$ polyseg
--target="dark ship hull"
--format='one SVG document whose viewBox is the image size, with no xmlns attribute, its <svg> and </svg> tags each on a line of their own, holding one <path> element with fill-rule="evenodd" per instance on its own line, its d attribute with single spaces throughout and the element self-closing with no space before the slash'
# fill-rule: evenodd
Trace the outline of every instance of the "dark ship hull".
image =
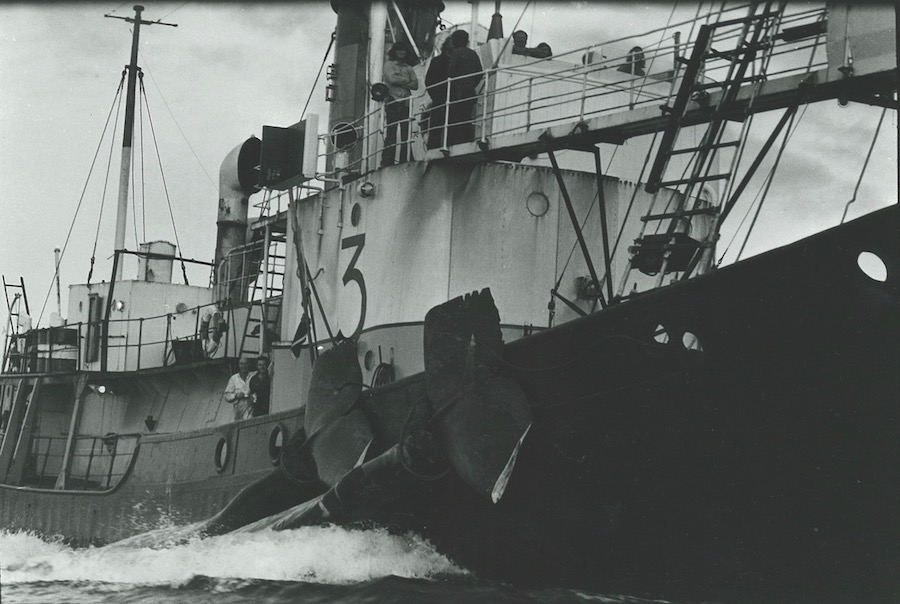
<svg viewBox="0 0 900 604">
<path fill-rule="evenodd" d="M 470 488 L 452 470 L 431 480 L 392 475 L 361 490 L 334 521 L 351 524 L 375 522 L 423 534 L 452 559 L 480 574 L 525 584 L 564 585 L 669 596 L 747 596 L 791 600 L 895 601 L 900 593 L 900 409 L 897 404 L 900 382 L 900 209 L 893 207 L 711 274 L 640 296 L 622 304 L 504 346 L 501 372 L 521 386 L 533 413 L 533 424 L 524 440 L 506 492 L 497 504 Z M 323 493 L 326 486 L 299 485 L 270 468 L 265 442 L 273 425 L 282 423 L 289 433 L 301 433 L 302 411 L 291 411 L 220 428 L 178 435 L 144 437 L 126 477 L 111 492 L 90 494 L 0 486 L 2 525 L 62 534 L 76 542 L 110 542 L 167 522 L 178 524 L 204 520 L 226 507 L 232 515 L 218 530 L 229 530 Z M 369 460 L 398 443 L 411 408 L 426 393 L 426 377 L 416 376 L 364 392 L 358 405 L 373 428 Z M 205 472 L 193 460 L 211 450 L 224 433 L 234 447 L 225 472 Z M 888 268 L 886 281 L 871 280 L 856 263 L 860 252 L 875 252 Z M 167 469 L 179 464 L 193 468 L 173 483 Z"/>
</svg>

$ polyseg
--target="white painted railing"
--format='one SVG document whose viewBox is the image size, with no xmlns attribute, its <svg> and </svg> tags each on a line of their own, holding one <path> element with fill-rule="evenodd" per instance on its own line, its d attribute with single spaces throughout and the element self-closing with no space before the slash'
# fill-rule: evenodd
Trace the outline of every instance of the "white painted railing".
<svg viewBox="0 0 900 604">
<path fill-rule="evenodd" d="M 691 20 L 649 32 L 660 40 L 676 41 L 654 44 L 646 34 L 584 47 L 545 59 L 533 60 L 511 54 L 505 40 L 492 40 L 479 50 L 484 63 L 498 64 L 484 70 L 471 122 L 475 127 L 475 141 L 489 142 L 492 150 L 504 147 L 501 137 L 537 131 L 564 124 L 575 125 L 588 119 L 667 103 L 678 90 L 682 69 L 676 68 L 678 57 L 689 56 L 693 46 L 692 41 L 678 43 L 675 28 L 698 25 L 702 20 Z M 358 132 L 363 151 L 355 161 L 348 161 L 349 153 L 337 151 L 329 135 L 319 136 L 319 164 L 335 167 L 319 175 L 325 181 L 349 174 L 363 174 L 379 168 L 386 130 L 384 104 L 350 125 Z M 823 34 L 790 41 L 775 39 L 766 71 L 760 67 L 764 52 L 759 52 L 748 73 L 766 80 L 813 72 L 826 66 L 825 38 Z M 409 99 L 409 136 L 401 141 L 399 125 L 396 144 L 407 144 L 410 159 L 424 159 L 429 134 L 428 117 L 430 111 L 444 109 L 444 118 L 439 126 L 441 150 L 448 151 L 448 119 L 453 112 L 453 102 L 437 107 L 430 107 L 430 98 L 423 88 L 420 94 Z M 627 54 L 609 58 L 602 55 L 603 46 L 629 46 L 632 41 L 640 41 L 646 72 L 629 71 L 628 63 L 638 58 Z M 823 8 L 784 14 L 779 31 L 819 22 L 826 17 Z M 711 48 L 722 51 L 734 50 L 743 25 L 737 24 L 716 28 Z M 707 61 L 702 77 L 706 83 L 722 82 L 731 62 L 725 58 Z M 747 5 L 717 13 L 716 21 L 721 22 L 746 16 Z M 445 81 L 447 93 L 461 77 Z"/>
</svg>

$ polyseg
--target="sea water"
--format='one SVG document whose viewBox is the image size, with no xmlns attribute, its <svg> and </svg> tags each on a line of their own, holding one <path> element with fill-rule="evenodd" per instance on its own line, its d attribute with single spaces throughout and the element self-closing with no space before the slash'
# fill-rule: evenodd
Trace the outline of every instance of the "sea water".
<svg viewBox="0 0 900 604">
<path fill-rule="evenodd" d="M 396 535 L 380 529 L 356 530 L 328 526 L 303 528 L 277 532 L 269 530 L 150 545 L 137 543 L 90 548 L 72 548 L 57 540 L 43 539 L 29 533 L 0 531 L 0 599 L 4 604 L 47 603 L 239 603 L 306 603 L 335 602 L 348 603 L 436 602 L 487 603 L 520 602 L 549 603 L 637 603 L 660 602 L 626 595 L 601 594 L 569 589 L 524 590 L 480 579 L 436 552 L 430 544 L 415 535 Z"/>
</svg>

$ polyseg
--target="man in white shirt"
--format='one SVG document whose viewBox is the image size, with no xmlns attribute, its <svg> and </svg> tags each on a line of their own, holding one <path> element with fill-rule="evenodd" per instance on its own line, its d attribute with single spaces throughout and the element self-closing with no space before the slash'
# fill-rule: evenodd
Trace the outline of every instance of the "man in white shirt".
<svg viewBox="0 0 900 604">
<path fill-rule="evenodd" d="M 239 372 L 231 376 L 227 384 L 224 394 L 225 400 L 234 406 L 234 420 L 237 421 L 250 417 L 251 413 L 250 395 L 251 393 L 249 384 L 251 375 L 250 369 L 251 365 L 250 359 L 242 356 L 239 360 Z"/>
</svg>

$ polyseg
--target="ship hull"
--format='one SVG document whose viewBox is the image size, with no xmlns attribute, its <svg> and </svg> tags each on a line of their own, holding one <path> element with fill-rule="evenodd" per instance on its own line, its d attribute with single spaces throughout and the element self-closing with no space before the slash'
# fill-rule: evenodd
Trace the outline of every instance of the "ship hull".
<svg viewBox="0 0 900 604">
<path fill-rule="evenodd" d="M 662 290 L 505 347 L 505 372 L 522 386 L 535 409 L 535 423 L 524 444 L 506 494 L 496 507 L 478 500 L 460 484 L 448 480 L 422 530 L 463 563 L 515 582 L 588 585 L 598 589 L 688 597 L 762 597 L 769 601 L 896 601 L 900 593 L 900 366 L 900 211 L 895 207 L 701 278 Z M 863 251 L 883 259 L 887 280 L 871 279 L 856 262 Z M 661 345 L 654 338 L 662 325 L 669 339 Z"/>
<path fill-rule="evenodd" d="M 895 206 L 791 245 L 511 343 L 504 347 L 502 373 L 522 386 L 535 420 L 522 446 L 506 492 L 496 505 L 470 489 L 452 472 L 434 480 L 404 481 L 403 488 L 351 521 L 375 522 L 423 534 L 454 560 L 480 574 L 523 584 L 568 585 L 664 596 L 754 596 L 768 601 L 817 598 L 850 601 L 896 600 L 900 590 L 900 407 L 900 211 Z M 61 534 L 78 541 L 109 542 L 165 521 L 183 523 L 211 517 L 245 486 L 273 471 L 263 456 L 225 472 L 197 476 L 160 473 L 148 480 L 151 449 L 162 467 L 190 451 L 211 451 L 220 432 L 255 429 L 261 443 L 279 421 L 293 432 L 303 423 L 299 410 L 218 429 L 141 442 L 130 474 L 111 493 L 81 494 L 3 487 L 0 493 L 3 526 Z M 361 407 L 373 426 L 375 455 L 396 443 L 410 408 L 425 394 L 425 377 L 416 376 L 364 393 Z M 876 253 L 888 270 L 885 281 L 869 278 L 856 263 L 861 252 Z M 248 447 L 237 445 L 237 461 Z"/>
</svg>

